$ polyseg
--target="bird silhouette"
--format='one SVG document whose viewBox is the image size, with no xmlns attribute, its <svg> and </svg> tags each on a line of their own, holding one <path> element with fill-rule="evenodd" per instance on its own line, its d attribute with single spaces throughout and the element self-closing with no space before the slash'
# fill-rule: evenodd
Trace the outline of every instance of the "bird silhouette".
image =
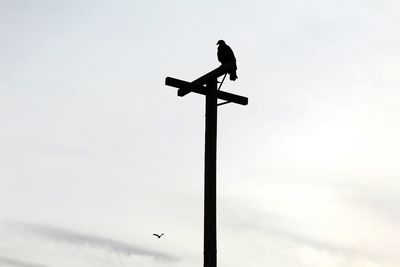
<svg viewBox="0 0 400 267">
<path fill-rule="evenodd" d="M 234 81 L 238 78 L 236 72 L 237 68 L 235 55 L 234 54 L 231 48 L 226 44 L 224 40 L 219 40 L 217 43 L 218 47 L 217 54 L 218 61 L 222 63 L 221 64 L 231 63 L 235 64 L 233 68 L 229 73 L 230 80 Z"/>
<path fill-rule="evenodd" d="M 159 238 L 157 239 L 162 238 L 160 237 L 164 235 L 164 233 L 160 234 L 157 234 L 153 233 L 154 237 L 155 236 Z"/>
</svg>

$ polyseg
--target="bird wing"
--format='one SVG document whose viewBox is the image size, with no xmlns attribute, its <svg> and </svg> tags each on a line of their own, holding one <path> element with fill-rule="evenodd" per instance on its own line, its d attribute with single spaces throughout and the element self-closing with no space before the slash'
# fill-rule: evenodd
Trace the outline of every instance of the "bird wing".
<svg viewBox="0 0 400 267">
<path fill-rule="evenodd" d="M 217 53 L 217 57 L 219 62 L 223 63 L 223 53 L 222 49 L 223 50 L 221 46 L 219 46 L 218 49 Z"/>
<path fill-rule="evenodd" d="M 233 61 L 236 61 L 234 54 L 231 48 L 227 45 L 219 45 L 218 49 L 217 54 L 218 61 L 222 63 L 223 64 Z"/>
<path fill-rule="evenodd" d="M 228 62 L 232 61 L 236 61 L 236 59 L 234 55 L 233 51 L 227 44 L 226 47 L 226 52 L 225 50 L 227 60 Z"/>
</svg>

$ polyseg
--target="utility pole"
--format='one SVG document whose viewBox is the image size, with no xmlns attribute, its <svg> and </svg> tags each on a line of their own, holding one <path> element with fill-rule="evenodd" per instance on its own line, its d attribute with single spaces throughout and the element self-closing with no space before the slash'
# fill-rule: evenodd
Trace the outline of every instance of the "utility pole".
<svg viewBox="0 0 400 267">
<path fill-rule="evenodd" d="M 178 88 L 178 96 L 182 97 L 191 92 L 197 93 L 206 96 L 205 147 L 205 160 L 204 179 L 205 183 L 204 190 L 204 259 L 203 267 L 217 267 L 217 239 L 216 216 L 216 162 L 217 140 L 217 106 L 233 102 L 244 106 L 248 104 L 248 98 L 222 91 L 217 89 L 218 85 L 218 78 L 228 72 L 234 67 L 233 63 L 226 63 L 192 82 L 189 82 L 169 77 L 166 78 L 165 83 L 166 85 Z M 218 99 L 226 100 L 218 105 Z"/>
</svg>

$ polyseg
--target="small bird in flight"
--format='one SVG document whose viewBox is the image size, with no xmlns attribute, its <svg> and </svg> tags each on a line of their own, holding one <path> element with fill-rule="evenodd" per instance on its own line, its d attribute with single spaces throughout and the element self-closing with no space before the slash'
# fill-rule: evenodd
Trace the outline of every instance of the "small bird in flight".
<svg viewBox="0 0 400 267">
<path fill-rule="evenodd" d="M 217 43 L 218 47 L 217 54 L 218 61 L 222 64 L 228 63 L 232 62 L 234 65 L 234 67 L 229 73 L 230 80 L 234 81 L 238 78 L 236 72 L 237 68 L 235 55 L 234 54 L 231 48 L 226 44 L 224 40 L 219 40 Z"/>
<path fill-rule="evenodd" d="M 162 238 L 160 237 L 164 235 L 164 233 L 160 234 L 157 234 L 153 233 L 154 237 L 155 236 L 159 238 L 157 239 Z"/>
</svg>

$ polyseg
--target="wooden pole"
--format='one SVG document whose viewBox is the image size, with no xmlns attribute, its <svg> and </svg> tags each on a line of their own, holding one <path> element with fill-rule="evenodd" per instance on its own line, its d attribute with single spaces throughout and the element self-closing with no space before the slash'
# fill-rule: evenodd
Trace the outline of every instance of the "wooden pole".
<svg viewBox="0 0 400 267">
<path fill-rule="evenodd" d="M 217 242 L 216 219 L 216 162 L 217 140 L 217 79 L 215 78 L 209 81 L 206 85 L 206 98 L 205 133 L 205 175 L 204 198 L 204 267 L 217 267 Z"/>
<path fill-rule="evenodd" d="M 170 77 L 166 77 L 165 82 L 166 85 L 178 88 L 178 96 L 184 96 L 191 92 L 200 94 L 206 96 L 205 141 L 205 167 L 204 174 L 205 178 L 204 193 L 204 248 L 203 252 L 204 260 L 203 267 L 217 267 L 217 238 L 216 215 L 216 172 L 217 138 L 217 99 L 226 100 L 221 105 L 228 103 L 234 103 L 244 105 L 248 105 L 248 98 L 219 90 L 218 85 L 217 78 L 227 73 L 236 65 L 233 61 L 222 65 L 197 79 L 192 82 L 189 82 Z"/>
</svg>

